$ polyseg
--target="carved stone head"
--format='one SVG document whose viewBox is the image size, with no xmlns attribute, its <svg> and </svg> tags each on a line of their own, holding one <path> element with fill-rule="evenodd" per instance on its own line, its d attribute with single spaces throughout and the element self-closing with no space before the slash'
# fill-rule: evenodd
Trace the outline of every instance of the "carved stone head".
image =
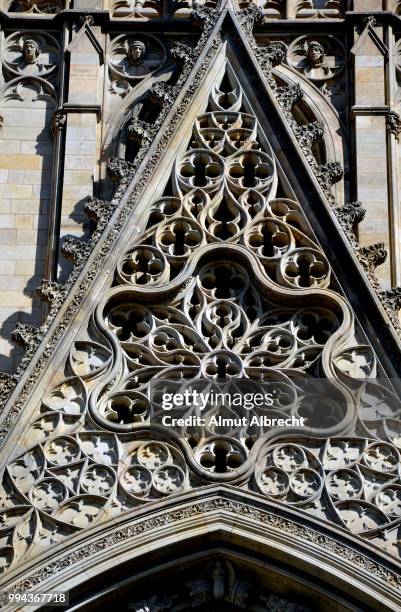
<svg viewBox="0 0 401 612">
<path fill-rule="evenodd" d="M 30 39 L 26 39 L 23 44 L 23 55 L 25 60 L 27 64 L 35 64 L 40 53 L 39 47 L 36 41 Z"/>
<path fill-rule="evenodd" d="M 315 66 L 322 64 L 325 57 L 325 52 L 324 48 L 321 43 L 316 40 L 308 41 L 306 51 L 307 58 L 310 65 Z"/>
<path fill-rule="evenodd" d="M 142 41 L 138 40 L 132 40 L 134 41 L 129 41 L 128 46 L 128 58 L 131 64 L 136 65 L 140 64 L 143 62 L 146 50 L 146 46 Z"/>
</svg>

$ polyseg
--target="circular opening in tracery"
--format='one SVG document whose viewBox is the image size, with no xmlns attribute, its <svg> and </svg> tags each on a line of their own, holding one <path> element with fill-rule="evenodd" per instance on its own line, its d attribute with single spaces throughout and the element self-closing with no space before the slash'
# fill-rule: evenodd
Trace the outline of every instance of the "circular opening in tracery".
<svg viewBox="0 0 401 612">
<path fill-rule="evenodd" d="M 200 459 L 200 463 L 203 468 L 209 469 L 213 468 L 214 464 L 214 458 L 213 454 L 209 452 L 204 452 L 206 453 L 203 453 Z"/>
</svg>

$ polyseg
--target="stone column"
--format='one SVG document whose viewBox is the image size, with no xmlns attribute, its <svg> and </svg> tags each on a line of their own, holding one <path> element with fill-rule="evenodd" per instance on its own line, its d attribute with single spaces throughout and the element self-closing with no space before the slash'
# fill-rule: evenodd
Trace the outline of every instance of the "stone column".
<svg viewBox="0 0 401 612">
<path fill-rule="evenodd" d="M 399 183 L 398 173 L 399 171 L 399 146 L 398 142 L 400 134 L 401 123 L 399 114 L 395 111 L 397 103 L 396 71 L 394 58 L 395 46 L 394 36 L 391 28 L 389 26 L 387 34 L 388 38 L 387 42 L 389 50 L 388 58 L 387 87 L 389 110 L 386 118 L 387 140 L 388 193 L 389 205 L 390 239 L 391 270 L 392 276 L 392 286 L 399 286 L 401 283 L 401 261 L 400 228 Z"/>
<path fill-rule="evenodd" d="M 353 11 L 380 11 L 384 8 L 383 4 L 387 1 L 385 0 L 354 0 L 353 5 Z"/>
<path fill-rule="evenodd" d="M 98 159 L 99 135 L 98 124 L 100 116 L 102 93 L 102 74 L 103 52 L 99 41 L 101 28 L 92 27 L 88 17 L 75 35 L 67 50 L 70 55 L 70 67 L 68 89 L 68 99 L 63 108 L 66 118 L 65 154 L 64 165 L 64 180 L 60 228 L 60 237 L 68 234 L 82 236 L 84 226 L 88 221 L 84 211 L 84 204 L 88 195 L 93 195 L 93 185 L 98 173 L 97 166 Z M 60 279 L 64 280 L 69 271 L 69 267 L 64 260 L 60 260 Z"/>
<path fill-rule="evenodd" d="M 388 208 L 386 117 L 388 110 L 388 96 L 386 86 L 386 66 L 388 51 L 383 41 L 383 27 L 378 27 L 373 17 L 368 19 L 351 52 L 354 58 L 354 105 L 352 109 L 354 125 L 355 151 L 354 170 L 355 182 L 354 186 L 356 199 L 361 200 L 367 212 L 365 220 L 360 226 L 360 241 L 362 245 L 384 242 L 388 249 L 390 245 L 390 228 Z M 384 288 L 390 287 L 391 281 L 390 260 L 378 268 L 377 273 Z"/>
<path fill-rule="evenodd" d="M 296 14 L 296 11 L 295 4 L 294 0 L 288 0 L 285 4 L 285 18 L 287 19 L 291 19 L 295 18 Z"/>
</svg>

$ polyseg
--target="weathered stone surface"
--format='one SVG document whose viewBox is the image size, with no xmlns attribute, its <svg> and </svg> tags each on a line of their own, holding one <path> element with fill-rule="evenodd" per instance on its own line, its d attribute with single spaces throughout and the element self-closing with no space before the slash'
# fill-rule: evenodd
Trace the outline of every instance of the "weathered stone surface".
<svg viewBox="0 0 401 612">
<path fill-rule="evenodd" d="M 344 2 L 232 3 L 206 3 L 91 2 L 82 14 L 65 13 L 72 22 L 68 70 L 60 69 L 61 21 L 51 16 L 65 8 L 62 2 L 19 1 L 10 8 L 24 14 L 15 32 L 6 31 L 2 50 L 4 83 L 0 151 L 0 315 L 5 321 L 2 332 L 23 347 L 12 356 L 21 361 L 15 373 L 0 373 L 1 443 L 0 501 L 2 590 L 21 591 L 74 575 L 75 564 L 87 564 L 73 585 L 113 564 L 106 555 L 126 544 L 133 555 L 171 537 L 177 545 L 191 520 L 205 533 L 228 526 L 234 544 L 240 529 L 257 534 L 261 556 L 264 536 L 285 538 L 292 556 L 299 545 L 313 567 L 320 567 L 322 551 L 341 595 L 340 574 L 353 574 L 352 600 L 374 609 L 363 587 L 367 584 L 375 602 L 399 597 L 400 580 L 395 570 L 400 556 L 400 442 L 399 399 L 390 379 L 398 372 L 401 294 L 398 284 L 398 109 L 387 107 L 384 86 L 388 55 L 379 18 L 348 18 L 335 35 L 322 33 L 318 19 L 341 19 L 346 9 Z M 186 386 L 192 379 L 209 387 L 227 378 L 236 384 L 266 385 L 277 377 L 282 395 L 276 411 L 284 424 L 195 425 L 189 430 L 152 429 L 151 381 L 173 379 Z M 238 566 L 222 557 L 173 591 L 160 589 L 134 596 L 128 609 L 156 610 L 224 604 L 254 611 L 278 609 L 301 612 L 311 609 L 309 604 L 255 583 L 251 589 Z M 300 393 L 301 381 L 320 379 L 318 416 L 311 408 L 311 396 Z M 222 487 L 211 500 L 186 503 L 218 484 Z M 392 88 L 396 91 L 401 70 L 397 40 Z M 128 25 L 124 34 L 103 11 Z M 352 85 L 358 102 L 351 111 L 348 92 Z M 347 65 L 352 40 L 356 66 Z M 203 415 L 210 420 L 216 409 L 207 405 Z M 95 554 L 105 566 L 90 566 Z M 301 31 L 288 20 L 303 19 Z M 361 201 L 348 203 L 352 189 Z M 265 24 L 276 18 L 274 32 Z"/>
</svg>

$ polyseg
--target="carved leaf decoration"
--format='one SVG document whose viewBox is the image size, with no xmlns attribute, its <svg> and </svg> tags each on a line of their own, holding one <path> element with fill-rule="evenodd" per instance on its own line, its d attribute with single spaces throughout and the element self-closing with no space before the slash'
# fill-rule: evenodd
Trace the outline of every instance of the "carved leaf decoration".
<svg viewBox="0 0 401 612">
<path fill-rule="evenodd" d="M 94 342 L 77 342 L 69 357 L 71 369 L 76 376 L 83 379 L 87 377 L 93 377 L 99 375 L 108 365 L 110 361 L 111 355 L 110 351 L 102 345 Z"/>
<path fill-rule="evenodd" d="M 43 405 L 50 410 L 58 410 L 67 415 L 79 416 L 84 412 L 87 402 L 87 392 L 83 382 L 79 377 L 75 377 L 64 380 L 64 382 L 56 386 L 43 400 Z"/>
</svg>

